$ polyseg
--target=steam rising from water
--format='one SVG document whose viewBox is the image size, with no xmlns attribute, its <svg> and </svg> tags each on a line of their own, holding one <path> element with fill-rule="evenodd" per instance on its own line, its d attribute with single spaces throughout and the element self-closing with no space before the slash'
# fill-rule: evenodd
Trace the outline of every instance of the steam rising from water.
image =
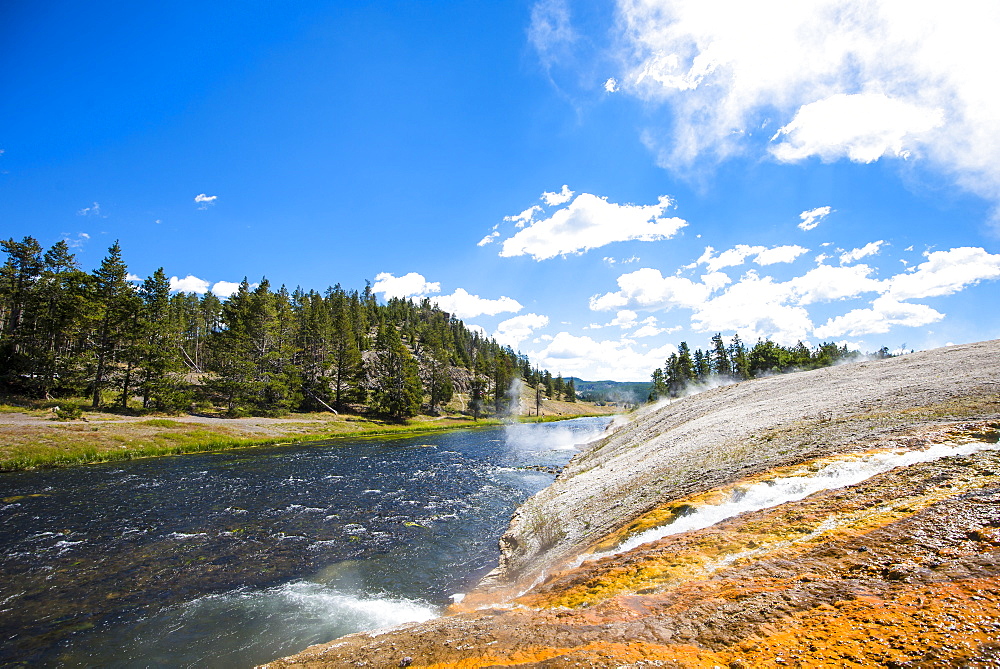
<svg viewBox="0 0 1000 669">
<path fill-rule="evenodd" d="M 543 452 L 557 450 L 578 450 L 581 446 L 604 436 L 606 420 L 596 421 L 579 420 L 571 423 L 558 422 L 546 424 L 509 424 L 504 427 L 504 438 L 509 449 L 519 452 Z"/>
<path fill-rule="evenodd" d="M 967 456 L 982 450 L 1000 450 L 1000 444 L 974 442 L 965 445 L 936 444 L 925 450 L 880 452 L 832 462 L 815 471 L 803 468 L 799 474 L 764 481 L 743 487 L 734 487 L 728 500 L 721 503 L 701 506 L 665 525 L 648 530 L 630 538 L 608 553 L 594 554 L 592 559 L 625 552 L 643 544 L 658 540 L 669 535 L 705 528 L 744 512 L 759 510 L 802 499 L 816 492 L 857 484 L 873 476 L 898 467 L 933 461 L 944 457 Z"/>
</svg>

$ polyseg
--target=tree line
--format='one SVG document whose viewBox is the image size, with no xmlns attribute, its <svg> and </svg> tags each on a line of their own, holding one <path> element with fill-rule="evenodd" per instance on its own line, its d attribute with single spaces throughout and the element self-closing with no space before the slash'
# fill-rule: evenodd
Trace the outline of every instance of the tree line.
<svg viewBox="0 0 1000 669">
<path fill-rule="evenodd" d="M 676 353 L 670 355 L 662 368 L 655 369 L 652 374 L 652 384 L 648 399 L 654 401 L 663 398 L 680 396 L 689 385 L 737 381 L 791 371 L 815 369 L 861 358 L 861 353 L 833 343 L 823 343 L 811 349 L 800 341 L 795 346 L 783 347 L 768 339 L 759 340 L 749 349 L 736 334 L 727 345 L 719 332 L 711 338 L 712 347 L 707 350 L 696 349 L 693 353 L 686 342 L 681 342 Z M 888 348 L 884 347 L 874 355 L 882 358 L 891 357 Z"/>
<path fill-rule="evenodd" d="M 437 414 L 460 392 L 467 411 L 476 417 L 506 412 L 515 377 L 543 390 L 550 397 L 568 393 L 561 376 L 533 367 L 527 357 L 473 330 L 426 299 L 419 302 L 395 298 L 380 305 L 368 284 L 362 291 L 347 291 L 338 284 L 322 292 L 272 287 L 266 279 L 251 285 L 246 278 L 231 297 L 181 292 L 173 293 L 162 267 L 138 283 L 131 281 L 118 243 L 113 244 L 97 269 L 85 273 L 64 240 L 45 251 L 33 237 L 0 242 L 8 258 L 0 270 L 0 386 L 8 393 L 39 398 L 87 397 L 92 407 L 173 412 L 218 405 L 229 415 L 278 415 L 293 411 L 363 412 L 401 419 L 423 412 Z"/>
</svg>

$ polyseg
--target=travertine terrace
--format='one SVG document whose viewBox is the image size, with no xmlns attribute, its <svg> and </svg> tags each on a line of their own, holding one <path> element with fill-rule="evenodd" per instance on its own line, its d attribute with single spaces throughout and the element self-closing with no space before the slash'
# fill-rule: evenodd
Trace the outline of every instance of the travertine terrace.
<svg viewBox="0 0 1000 669">
<path fill-rule="evenodd" d="M 374 634 L 356 634 L 277 662 L 271 666 L 693 666 L 919 666 L 946 664 L 997 666 L 1000 655 L 1000 505 L 1000 340 L 728 385 L 621 419 L 612 432 L 580 453 L 551 486 L 519 508 L 501 542 L 501 565 L 451 614 L 429 622 Z M 856 460 L 864 454 L 896 454 L 935 446 L 966 447 L 964 453 L 885 471 L 857 483 L 820 492 L 770 508 L 751 510 L 706 528 L 674 534 L 620 553 L 608 552 L 628 538 L 742 490 L 786 476 L 807 476 L 829 463 Z"/>
</svg>

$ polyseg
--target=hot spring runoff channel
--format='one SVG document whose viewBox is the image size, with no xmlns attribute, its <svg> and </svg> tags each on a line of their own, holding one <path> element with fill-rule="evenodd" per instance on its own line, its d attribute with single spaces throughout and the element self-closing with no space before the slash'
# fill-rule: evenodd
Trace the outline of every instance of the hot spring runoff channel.
<svg viewBox="0 0 1000 669">
<path fill-rule="evenodd" d="M 352 632 L 432 617 L 498 563 L 497 542 L 517 505 L 547 485 L 580 445 L 601 435 L 609 417 L 472 430 L 401 439 L 371 439 L 232 451 L 0 475 L 0 664 L 8 666 L 246 666 L 267 661 Z"/>
</svg>

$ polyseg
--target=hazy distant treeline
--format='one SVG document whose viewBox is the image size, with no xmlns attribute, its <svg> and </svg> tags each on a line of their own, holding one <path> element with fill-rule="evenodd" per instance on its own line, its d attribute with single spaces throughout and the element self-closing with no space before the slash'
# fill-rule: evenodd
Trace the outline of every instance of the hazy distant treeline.
<svg viewBox="0 0 1000 669">
<path fill-rule="evenodd" d="M 532 367 L 528 358 L 479 334 L 429 302 L 394 299 L 380 305 L 368 285 L 361 291 L 347 291 L 337 285 L 322 292 L 273 288 L 266 279 L 254 286 L 245 279 L 232 296 L 224 299 L 212 294 L 173 293 L 162 267 L 138 284 L 131 282 L 117 241 L 94 272 L 83 272 L 65 241 L 44 250 L 34 238 L 0 241 L 8 259 L 0 269 L 0 383 L 7 392 L 37 397 L 87 396 L 94 408 L 106 406 L 164 411 L 184 411 L 194 406 L 220 406 L 231 415 L 266 415 L 298 410 L 364 411 L 399 418 L 440 410 L 459 392 L 466 393 L 464 405 L 474 415 L 505 410 L 513 378 L 520 378 L 556 396 L 551 373 Z"/>
</svg>

